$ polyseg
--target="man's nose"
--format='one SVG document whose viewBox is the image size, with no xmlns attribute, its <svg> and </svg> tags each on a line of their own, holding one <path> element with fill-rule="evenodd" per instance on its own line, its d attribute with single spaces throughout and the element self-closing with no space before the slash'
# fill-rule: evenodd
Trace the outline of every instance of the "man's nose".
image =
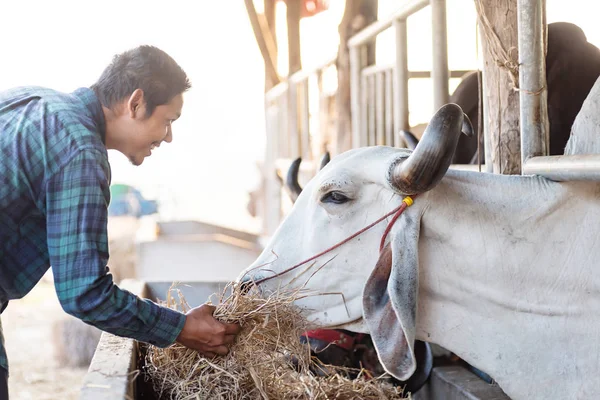
<svg viewBox="0 0 600 400">
<path fill-rule="evenodd" d="M 167 126 L 167 132 L 165 138 L 162 140 L 168 143 L 171 143 L 172 141 L 172 129 L 170 125 L 168 128 Z"/>
</svg>

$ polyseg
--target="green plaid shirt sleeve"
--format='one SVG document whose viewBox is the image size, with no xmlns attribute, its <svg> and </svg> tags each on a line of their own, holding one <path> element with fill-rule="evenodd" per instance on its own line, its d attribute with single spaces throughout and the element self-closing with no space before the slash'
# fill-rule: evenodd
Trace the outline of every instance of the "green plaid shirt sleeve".
<svg viewBox="0 0 600 400">
<path fill-rule="evenodd" d="M 54 275 L 56 291 L 62 306 L 66 312 L 105 331 L 121 336 L 129 337 L 161 347 L 165 347 L 173 343 L 181 331 L 185 322 L 185 314 L 158 305 L 148 300 L 140 298 L 125 290 L 119 288 L 113 283 L 112 275 L 106 273 L 108 257 L 107 240 L 107 208 L 110 196 L 108 184 L 109 167 L 106 159 L 93 148 L 80 152 L 48 181 L 46 189 L 47 229 L 48 250 Z"/>
</svg>

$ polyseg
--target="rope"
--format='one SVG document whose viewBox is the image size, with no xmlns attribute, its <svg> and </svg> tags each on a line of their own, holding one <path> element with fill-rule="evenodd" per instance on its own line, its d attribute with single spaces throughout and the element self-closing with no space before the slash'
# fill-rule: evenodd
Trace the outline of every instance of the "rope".
<svg viewBox="0 0 600 400">
<path fill-rule="evenodd" d="M 272 276 L 261 279 L 255 282 L 256 287 L 257 286 L 266 281 L 287 273 L 337 248 L 353 239 L 363 233 L 392 215 L 395 215 L 386 228 L 380 244 L 380 251 L 382 250 L 385 239 L 391 228 L 398 218 L 407 207 L 413 204 L 413 199 L 416 195 L 411 196 L 405 196 L 401 205 L 365 227 L 340 242 L 321 252 L 301 262 L 278 273 Z"/>
<path fill-rule="evenodd" d="M 546 88 L 545 86 L 535 91 L 531 91 L 519 88 L 519 71 L 518 54 L 512 55 L 518 53 L 518 49 L 513 46 L 507 52 L 504 48 L 501 41 L 495 32 L 485 12 L 483 4 L 483 0 L 475 0 L 475 4 L 479 23 L 482 29 L 483 35 L 487 45 L 498 67 L 507 71 L 513 86 L 511 89 L 518 92 L 521 91 L 530 95 L 538 96 L 543 93 Z"/>
<path fill-rule="evenodd" d="M 379 249 L 380 253 L 383 249 L 385 244 L 385 240 L 395 222 L 405 209 L 413 204 L 413 200 L 410 196 L 406 196 L 403 200 L 402 204 L 386 228 L 382 236 Z"/>
<path fill-rule="evenodd" d="M 513 47 L 509 48 L 508 53 L 504 48 L 501 41 L 495 32 L 485 12 L 482 0 L 475 0 L 475 4 L 479 22 L 484 38 L 497 66 L 501 69 L 505 70 L 509 75 L 514 90 L 518 90 L 519 86 L 519 71 L 518 56 L 513 59 L 513 54 L 517 52 L 517 48 Z"/>
</svg>

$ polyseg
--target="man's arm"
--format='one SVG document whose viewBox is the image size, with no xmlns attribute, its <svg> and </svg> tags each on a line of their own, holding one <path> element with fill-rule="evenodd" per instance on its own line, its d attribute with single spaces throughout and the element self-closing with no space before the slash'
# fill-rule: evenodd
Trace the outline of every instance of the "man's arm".
<svg viewBox="0 0 600 400">
<path fill-rule="evenodd" d="M 109 199 L 109 167 L 103 155 L 91 149 L 82 151 L 57 173 L 48 180 L 46 188 L 46 209 L 48 246 L 57 294 L 64 311 L 105 331 L 121 336 L 129 337 L 161 347 L 166 347 L 176 340 L 207 355 L 226 354 L 228 349 L 223 345 L 231 343 L 240 327 L 232 324 L 222 324 L 212 317 L 213 307 L 205 305 L 189 311 L 186 315 L 138 297 L 131 293 L 116 286 L 107 271 L 108 252 L 107 235 L 107 210 Z"/>
</svg>

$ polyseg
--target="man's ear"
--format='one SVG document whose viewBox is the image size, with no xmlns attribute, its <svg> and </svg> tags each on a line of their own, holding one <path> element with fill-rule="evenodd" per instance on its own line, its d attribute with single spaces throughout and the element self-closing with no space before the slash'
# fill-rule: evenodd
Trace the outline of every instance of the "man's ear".
<svg viewBox="0 0 600 400">
<path fill-rule="evenodd" d="M 131 95 L 127 102 L 127 111 L 132 119 L 143 117 L 145 114 L 145 101 L 144 94 L 143 90 L 138 88 Z"/>
</svg>

